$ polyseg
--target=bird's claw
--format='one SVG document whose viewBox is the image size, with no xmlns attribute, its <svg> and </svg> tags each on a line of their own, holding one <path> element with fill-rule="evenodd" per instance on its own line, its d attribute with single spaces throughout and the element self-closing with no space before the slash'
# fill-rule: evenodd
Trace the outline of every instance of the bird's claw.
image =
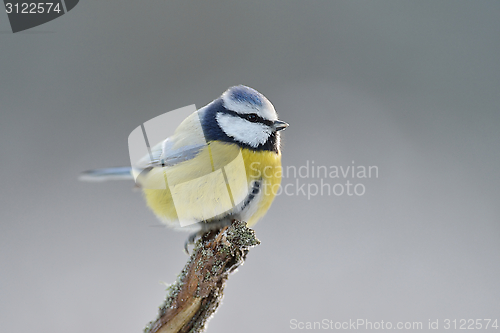
<svg viewBox="0 0 500 333">
<path fill-rule="evenodd" d="M 186 240 L 184 244 L 184 250 L 187 255 L 191 255 L 190 254 L 188 249 L 189 245 L 194 245 L 196 239 L 199 234 L 200 233 L 197 232 L 190 234 Z"/>
</svg>

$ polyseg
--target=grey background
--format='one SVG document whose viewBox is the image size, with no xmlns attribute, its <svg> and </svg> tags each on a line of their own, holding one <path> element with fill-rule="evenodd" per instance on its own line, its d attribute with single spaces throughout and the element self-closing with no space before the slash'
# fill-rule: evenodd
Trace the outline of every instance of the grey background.
<svg viewBox="0 0 500 333">
<path fill-rule="evenodd" d="M 164 112 L 195 103 L 198 107 L 210 102 L 230 86 L 241 83 L 258 89 L 273 102 L 282 119 L 292 124 L 284 133 L 283 164 L 301 166 L 309 160 L 317 165 L 377 165 L 380 177 L 364 180 L 365 196 L 279 196 L 265 218 L 255 228 L 262 245 L 252 250 L 245 265 L 229 281 L 222 307 L 210 323 L 208 332 L 291 332 L 290 320 L 305 321 L 365 319 L 374 322 L 422 321 L 426 327 L 428 320 L 461 319 L 500 318 L 499 136 L 500 114 L 500 2 L 496 1 L 251 1 L 183 2 L 159 1 L 81 1 L 68 15 L 23 33 L 11 34 L 6 14 L 0 14 L 0 137 L 2 181 L 0 220 L 0 325 L 2 331 L 71 332 L 139 332 L 155 316 L 166 292 L 160 282 L 172 283 L 188 257 L 181 252 L 186 235 L 162 228 L 129 182 L 94 184 L 77 182 L 78 173 L 89 168 L 128 165 L 127 135 L 138 125 Z"/>
</svg>

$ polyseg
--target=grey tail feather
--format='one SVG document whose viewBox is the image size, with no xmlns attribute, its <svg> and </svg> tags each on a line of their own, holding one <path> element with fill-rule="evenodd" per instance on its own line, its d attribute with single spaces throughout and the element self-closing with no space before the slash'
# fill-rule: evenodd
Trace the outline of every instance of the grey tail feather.
<svg viewBox="0 0 500 333">
<path fill-rule="evenodd" d="M 126 179 L 129 180 L 133 179 L 131 172 L 131 167 L 116 167 L 112 168 L 108 168 L 89 170 L 81 173 L 78 180 L 85 181 L 98 182 L 102 181 L 113 180 L 122 180 Z"/>
</svg>

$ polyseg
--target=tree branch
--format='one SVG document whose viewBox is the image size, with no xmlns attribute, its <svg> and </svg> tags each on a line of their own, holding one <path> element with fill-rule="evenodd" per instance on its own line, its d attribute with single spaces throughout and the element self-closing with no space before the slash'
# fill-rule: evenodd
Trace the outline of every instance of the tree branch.
<svg viewBox="0 0 500 333">
<path fill-rule="evenodd" d="M 160 308 L 158 318 L 145 328 L 144 333 L 203 332 L 210 317 L 214 315 L 221 302 L 226 281 L 231 273 L 235 271 L 243 263 L 250 248 L 261 243 L 256 238 L 253 230 L 246 227 L 246 222 L 234 221 L 231 225 L 215 231 L 205 233 L 196 244 L 193 253 L 175 282 L 167 289 L 168 293 L 165 302 Z"/>
</svg>

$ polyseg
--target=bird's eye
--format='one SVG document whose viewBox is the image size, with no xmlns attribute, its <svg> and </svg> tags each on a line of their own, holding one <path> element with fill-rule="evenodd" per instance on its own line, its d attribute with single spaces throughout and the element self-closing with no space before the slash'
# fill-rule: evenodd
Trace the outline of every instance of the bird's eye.
<svg viewBox="0 0 500 333">
<path fill-rule="evenodd" d="M 251 122 L 257 122 L 259 119 L 257 115 L 255 114 L 248 114 L 246 117 L 247 120 Z"/>
</svg>

